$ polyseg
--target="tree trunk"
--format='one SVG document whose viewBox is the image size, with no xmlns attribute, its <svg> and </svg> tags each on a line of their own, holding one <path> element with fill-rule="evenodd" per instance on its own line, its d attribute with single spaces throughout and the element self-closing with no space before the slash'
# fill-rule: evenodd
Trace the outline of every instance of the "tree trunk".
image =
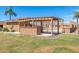
<svg viewBox="0 0 79 59">
<path fill-rule="evenodd" d="M 77 19 L 77 25 L 78 23 L 78 17 Z"/>
<path fill-rule="evenodd" d="M 9 18 L 11 21 L 11 15 L 9 13 Z"/>
<path fill-rule="evenodd" d="M 79 29 L 78 18 L 77 19 L 77 26 L 76 24 L 77 28 L 77 34 L 79 34 Z"/>
<path fill-rule="evenodd" d="M 11 15 L 9 13 L 9 20 L 11 20 Z M 12 32 L 13 28 L 13 26 L 12 24 L 10 29 L 11 29 Z"/>
</svg>

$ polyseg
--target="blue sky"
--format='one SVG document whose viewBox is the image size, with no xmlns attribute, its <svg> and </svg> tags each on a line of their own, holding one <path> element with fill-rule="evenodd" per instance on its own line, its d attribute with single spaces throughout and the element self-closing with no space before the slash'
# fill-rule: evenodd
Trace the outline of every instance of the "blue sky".
<svg viewBox="0 0 79 59">
<path fill-rule="evenodd" d="M 15 16 L 11 17 L 14 19 L 17 18 L 30 17 L 37 17 L 50 16 L 54 16 L 62 18 L 66 21 L 65 22 L 72 20 L 73 12 L 74 11 L 78 11 L 79 10 L 79 6 L 13 6 L 13 10 L 16 12 L 17 16 L 18 17 L 13 17 Z M 9 18 L 8 14 L 7 16 L 5 15 L 4 14 L 5 9 L 9 7 L 10 6 L 0 6 L 0 18 L 1 22 L 3 20 L 8 20 Z"/>
</svg>

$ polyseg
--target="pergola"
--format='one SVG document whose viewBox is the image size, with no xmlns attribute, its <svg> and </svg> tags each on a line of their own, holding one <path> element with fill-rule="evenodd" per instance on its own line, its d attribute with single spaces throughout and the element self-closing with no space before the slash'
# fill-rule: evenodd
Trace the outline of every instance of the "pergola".
<svg viewBox="0 0 79 59">
<path fill-rule="evenodd" d="M 15 21 L 8 21 L 9 23 L 15 23 L 15 22 L 18 23 L 21 28 L 21 24 L 23 27 L 26 27 L 27 24 L 31 24 L 32 27 L 39 27 L 40 26 L 41 29 L 41 33 L 43 31 L 43 28 L 45 23 L 51 27 L 51 35 L 53 33 L 53 30 L 55 25 L 57 26 L 57 33 L 59 33 L 59 28 L 61 24 L 63 26 L 63 19 L 62 18 L 54 17 L 54 16 L 51 16 L 51 17 L 31 17 L 31 18 L 20 18 L 15 20 Z M 62 23 L 60 24 L 60 23 Z M 56 23 L 56 24 L 55 24 Z M 20 29 L 20 28 L 19 29 Z"/>
</svg>

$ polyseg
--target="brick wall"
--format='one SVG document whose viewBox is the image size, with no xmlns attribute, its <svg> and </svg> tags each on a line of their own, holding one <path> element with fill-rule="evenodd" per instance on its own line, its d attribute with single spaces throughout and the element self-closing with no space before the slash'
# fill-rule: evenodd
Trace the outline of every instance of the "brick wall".
<svg viewBox="0 0 79 59">
<path fill-rule="evenodd" d="M 63 28 L 63 33 L 70 33 L 70 28 Z"/>
<path fill-rule="evenodd" d="M 19 32 L 19 25 L 7 25 L 5 26 L 9 29 L 11 29 L 11 28 L 17 32 Z"/>
<path fill-rule="evenodd" d="M 20 28 L 20 33 L 24 35 L 37 35 L 37 28 Z"/>
<path fill-rule="evenodd" d="M 17 25 L 5 25 L 4 27 L 7 27 L 9 30 L 11 30 L 11 28 L 17 32 L 20 32 L 20 34 L 23 34 L 23 35 L 37 35 L 38 33 L 41 33 L 40 31 L 38 31 L 38 33 L 37 33 L 37 27 L 34 27 L 34 28 L 33 27 L 21 27 L 19 28 L 19 25 L 17 24 Z M 13 28 L 12 27 L 13 27 Z M 38 30 L 39 30 L 39 29 Z"/>
</svg>

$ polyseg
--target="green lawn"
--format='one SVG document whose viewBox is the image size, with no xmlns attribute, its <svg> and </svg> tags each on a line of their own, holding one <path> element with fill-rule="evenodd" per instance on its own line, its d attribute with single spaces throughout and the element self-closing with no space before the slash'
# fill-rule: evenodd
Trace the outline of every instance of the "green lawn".
<svg viewBox="0 0 79 59">
<path fill-rule="evenodd" d="M 39 37 L 29 36 L 16 35 L 6 34 L 0 33 L 0 52 L 10 52 L 8 53 L 17 52 L 15 53 L 20 52 L 18 53 L 22 52 L 26 52 L 24 53 L 29 52 L 29 53 L 33 52 L 37 52 L 35 53 L 40 52 L 56 52 L 54 53 L 60 52 L 58 53 L 63 52 L 67 52 L 65 53 L 70 52 L 70 53 L 73 52 L 79 52 L 79 35 L 67 34 L 62 34 L 60 38 L 56 39 L 51 39 Z"/>
</svg>

